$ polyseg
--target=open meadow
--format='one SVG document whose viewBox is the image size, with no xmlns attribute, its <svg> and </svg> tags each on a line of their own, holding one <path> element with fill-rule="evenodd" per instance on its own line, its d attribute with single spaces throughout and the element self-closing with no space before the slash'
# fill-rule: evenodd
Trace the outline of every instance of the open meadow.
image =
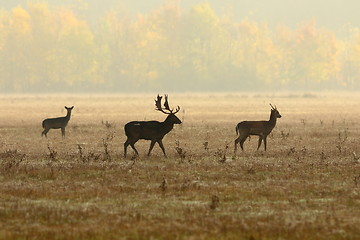
<svg viewBox="0 0 360 240">
<path fill-rule="evenodd" d="M 132 149 L 128 148 L 128 159 L 123 158 L 123 144 L 126 139 L 123 128 L 124 124 L 133 120 L 164 120 L 166 116 L 154 109 L 155 94 L 97 95 L 0 95 L 0 239 L 252 239 L 360 239 L 360 98 L 355 93 L 281 94 L 212 93 L 196 94 L 185 93 L 181 94 L 169 94 L 169 102 L 172 107 L 181 106 L 181 111 L 177 115 L 183 122 L 166 135 L 163 141 L 169 158 L 164 158 L 159 146 L 155 145 L 151 157 L 146 157 L 150 142 L 142 140 L 135 144 L 141 156 L 135 159 Z M 268 139 L 267 153 L 262 146 L 257 152 L 257 137 L 252 137 L 244 143 L 245 151 L 234 154 L 235 125 L 242 120 L 268 120 L 270 113 L 269 103 L 275 104 L 282 115 Z M 50 130 L 47 138 L 41 136 L 41 123 L 44 118 L 66 116 L 65 106 L 74 106 L 70 122 L 66 129 L 66 137 L 62 139 L 60 130 Z"/>
</svg>

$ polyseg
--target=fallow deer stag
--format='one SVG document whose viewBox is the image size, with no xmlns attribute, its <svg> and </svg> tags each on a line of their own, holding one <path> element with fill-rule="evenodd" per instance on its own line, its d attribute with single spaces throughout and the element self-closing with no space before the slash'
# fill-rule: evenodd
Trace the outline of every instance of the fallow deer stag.
<svg viewBox="0 0 360 240">
<path fill-rule="evenodd" d="M 236 132 L 238 136 L 238 137 L 235 141 L 235 148 L 234 152 L 236 153 L 237 149 L 237 144 L 240 143 L 241 149 L 244 150 L 243 145 L 248 136 L 252 135 L 256 135 L 259 136 L 258 145 L 257 151 L 259 149 L 263 139 L 264 141 L 264 148 L 266 152 L 267 144 L 267 137 L 275 126 L 276 124 L 277 118 L 281 118 L 281 116 L 279 112 L 276 107 L 277 106 L 273 107 L 270 103 L 271 108 L 271 112 L 269 121 L 243 121 L 237 124 L 236 128 Z"/>
<path fill-rule="evenodd" d="M 74 107 L 75 106 L 73 106 L 69 108 L 65 106 L 66 111 L 67 109 L 67 114 L 65 117 L 51 118 L 49 118 L 44 120 L 43 119 L 42 126 L 44 129 L 42 133 L 42 137 L 44 134 L 46 138 L 47 136 L 47 134 L 50 129 L 59 129 L 60 127 L 62 134 L 62 136 L 65 137 L 65 128 L 67 125 L 69 121 L 71 116 L 71 112 Z"/>
<path fill-rule="evenodd" d="M 134 121 L 127 123 L 124 127 L 125 132 L 127 139 L 124 145 L 124 156 L 126 159 L 127 148 L 129 144 L 138 156 L 139 155 L 134 145 L 140 139 L 149 140 L 151 141 L 149 150 L 147 155 L 149 156 L 153 148 L 155 143 L 158 143 L 163 152 L 163 153 L 166 158 L 166 153 L 162 141 L 163 137 L 172 130 L 175 124 L 181 124 L 181 120 L 175 115 L 181 108 L 177 106 L 176 110 L 170 109 L 168 101 L 168 97 L 169 96 L 165 95 L 164 109 L 161 105 L 162 96 L 158 95 L 155 101 L 156 110 L 168 115 L 164 122 L 152 121 Z"/>
</svg>

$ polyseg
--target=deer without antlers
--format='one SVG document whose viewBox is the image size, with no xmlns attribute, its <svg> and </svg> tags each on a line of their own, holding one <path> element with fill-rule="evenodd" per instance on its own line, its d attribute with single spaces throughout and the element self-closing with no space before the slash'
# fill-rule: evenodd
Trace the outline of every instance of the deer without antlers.
<svg viewBox="0 0 360 240">
<path fill-rule="evenodd" d="M 163 137 L 173 129 L 174 124 L 181 124 L 181 120 L 175 115 L 180 109 L 179 105 L 175 110 L 169 108 L 168 97 L 169 96 L 165 95 L 164 109 L 161 105 L 162 96 L 158 95 L 155 103 L 156 110 L 168 115 L 164 122 L 152 121 L 134 121 L 127 123 L 124 127 L 125 132 L 127 139 L 124 145 L 124 157 L 126 157 L 127 151 L 127 147 L 130 145 L 137 155 L 139 154 L 134 145 L 140 139 L 149 140 L 151 141 L 149 150 L 147 155 L 149 156 L 155 144 L 158 143 L 163 152 L 163 153 L 166 158 L 166 153 L 162 141 Z"/>
<path fill-rule="evenodd" d="M 236 132 L 238 136 L 238 137 L 235 141 L 235 148 L 234 152 L 236 153 L 237 149 L 237 144 L 240 143 L 241 149 L 244 150 L 243 145 L 248 136 L 252 135 L 256 135 L 259 136 L 258 145 L 257 151 L 259 149 L 263 139 L 264 141 L 264 148 L 266 152 L 267 142 L 267 137 L 275 126 L 276 124 L 277 118 L 281 118 L 281 116 L 278 110 L 277 110 L 276 106 L 274 107 L 270 104 L 271 108 L 271 112 L 269 121 L 243 121 L 237 124 L 236 128 Z"/>
<path fill-rule="evenodd" d="M 69 121 L 71 116 L 71 112 L 74 107 L 75 106 L 70 107 L 70 108 L 65 106 L 66 111 L 67 109 L 67 114 L 65 117 L 51 118 L 50 118 L 43 120 L 42 125 L 42 126 L 44 129 L 42 133 L 42 137 L 44 134 L 46 138 L 47 136 L 47 134 L 50 129 L 59 129 L 60 127 L 62 134 L 62 136 L 65 137 L 65 128 L 67 125 Z"/>
</svg>

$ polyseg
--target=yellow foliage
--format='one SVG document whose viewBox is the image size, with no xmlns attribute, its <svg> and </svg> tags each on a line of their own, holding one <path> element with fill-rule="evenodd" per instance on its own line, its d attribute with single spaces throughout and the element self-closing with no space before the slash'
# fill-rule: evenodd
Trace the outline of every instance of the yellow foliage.
<svg viewBox="0 0 360 240">
<path fill-rule="evenodd" d="M 27 11 L 20 6 L 16 7 L 17 8 L 12 9 L 12 28 L 18 33 L 23 34 L 27 34 L 31 32 L 31 22 L 30 24 L 31 18 Z"/>
<path fill-rule="evenodd" d="M 196 20 L 202 23 L 200 24 L 205 24 L 209 26 L 215 26 L 218 24 L 219 20 L 219 18 L 211 7 L 209 3 L 202 3 L 197 5 L 192 8 L 192 12 L 194 17 L 199 18 Z"/>
<path fill-rule="evenodd" d="M 7 23 L 9 20 L 9 18 L 5 11 L 0 10 L 0 52 L 3 47 L 6 41 L 6 37 L 8 33 L 9 29 L 7 27 Z"/>
<path fill-rule="evenodd" d="M 28 8 L 30 13 L 32 13 L 34 15 L 42 15 L 46 17 L 50 18 L 52 13 L 50 12 L 48 4 L 44 2 L 43 3 L 35 2 L 28 2 L 27 5 Z"/>
<path fill-rule="evenodd" d="M 256 36 L 258 34 L 259 30 L 258 26 L 256 22 L 252 22 L 248 19 L 245 19 L 240 22 L 239 27 L 240 34 L 243 34 L 245 36 Z"/>
<path fill-rule="evenodd" d="M 171 83 L 185 90 L 206 90 L 203 86 L 215 89 L 219 86 L 227 86 L 230 91 L 244 88 L 231 88 L 241 81 L 239 85 L 252 89 L 265 88 L 270 85 L 299 86 L 319 86 L 326 81 L 335 83 L 340 80 L 356 83 L 355 79 L 360 79 L 360 29 L 345 29 L 348 36 L 341 40 L 334 32 L 317 27 L 315 20 L 306 21 L 294 30 L 282 24 L 273 30 L 265 23 L 261 23 L 245 18 L 239 21 L 234 20 L 230 17 L 220 18 L 208 2 L 195 5 L 186 13 L 181 11 L 176 3 L 171 3 L 149 13 L 140 15 L 136 18 L 126 16 L 122 10 L 114 9 L 99 20 L 98 24 L 89 25 L 86 19 L 81 18 L 74 9 L 87 11 L 86 1 L 77 1 L 82 5 L 62 6 L 54 6 L 49 3 L 30 0 L 25 7 L 19 6 L 9 11 L 0 11 L 0 61 L 0 71 L 9 90 L 26 82 L 25 87 L 43 83 L 47 86 L 63 83 L 67 86 L 76 86 L 86 81 L 90 84 L 96 82 L 105 86 L 127 86 L 139 89 L 172 88 Z"/>
<path fill-rule="evenodd" d="M 359 67 L 360 65 L 360 33 L 355 33 L 354 36 L 354 43 L 351 50 L 351 55 L 352 61 L 357 62 L 359 63 Z"/>
<path fill-rule="evenodd" d="M 62 25 L 69 29 L 74 28 L 80 27 L 85 24 L 83 23 L 85 22 L 80 21 L 77 19 L 72 11 L 68 9 L 63 9 L 60 13 L 60 18 Z"/>
<path fill-rule="evenodd" d="M 300 43 L 304 42 L 305 41 L 310 41 L 318 36 L 318 31 L 316 27 L 316 22 L 315 20 L 311 20 L 313 21 L 306 22 L 302 24 L 298 30 L 297 35 L 297 42 Z"/>
</svg>

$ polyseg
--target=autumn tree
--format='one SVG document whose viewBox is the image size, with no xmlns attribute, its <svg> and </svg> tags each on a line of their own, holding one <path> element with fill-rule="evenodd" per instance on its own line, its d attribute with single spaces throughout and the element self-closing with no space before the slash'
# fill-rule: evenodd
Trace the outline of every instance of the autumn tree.
<svg viewBox="0 0 360 240">
<path fill-rule="evenodd" d="M 292 66 L 289 67 L 289 71 L 291 82 L 291 84 L 297 87 L 313 88 L 334 79 L 339 71 L 340 65 L 338 60 L 339 48 L 336 38 L 333 33 L 325 30 L 320 30 L 316 28 L 316 21 L 310 21 L 310 22 L 302 24 L 293 35 L 292 44 L 288 46 L 292 53 Z"/>
<path fill-rule="evenodd" d="M 53 5 L 45 2 L 32 1 L 9 10 L 0 10 L 0 90 L 4 92 L 61 91 L 181 91 L 230 91 L 290 89 L 329 89 L 339 87 L 359 87 L 360 70 L 360 35 L 358 29 L 350 32 L 341 40 L 334 32 L 317 26 L 315 21 L 304 22 L 294 29 L 282 24 L 272 29 L 267 23 L 254 21 L 244 16 L 240 21 L 216 12 L 209 3 L 196 4 L 186 11 L 174 0 L 167 3 L 151 12 L 133 15 L 126 10 L 126 6 L 119 5 L 106 12 L 95 22 L 86 18 L 87 4 L 83 1 L 66 6 Z"/>
</svg>

